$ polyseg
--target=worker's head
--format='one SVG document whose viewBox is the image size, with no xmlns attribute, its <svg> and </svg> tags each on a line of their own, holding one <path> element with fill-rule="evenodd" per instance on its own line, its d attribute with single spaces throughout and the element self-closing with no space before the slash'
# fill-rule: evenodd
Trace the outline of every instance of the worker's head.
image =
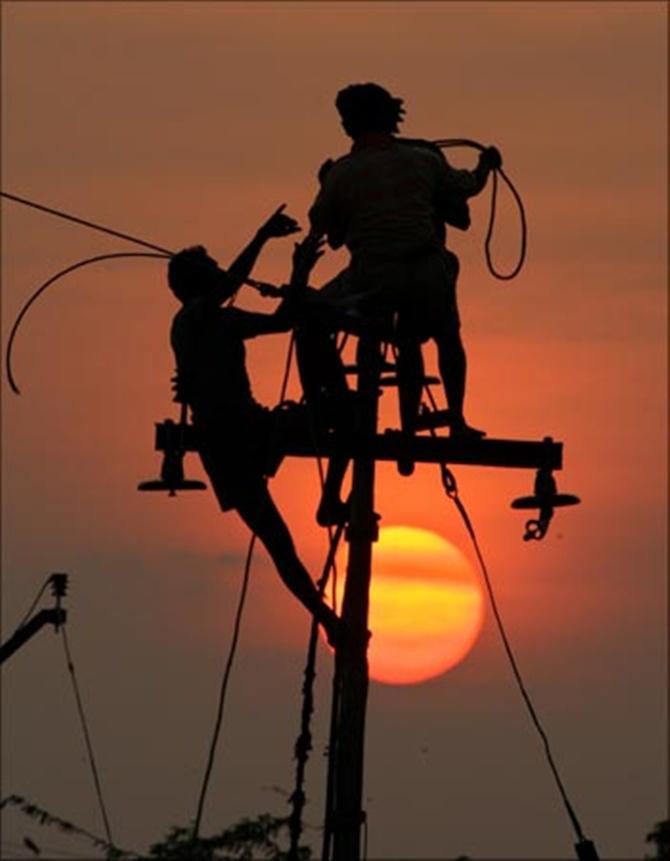
<svg viewBox="0 0 670 861">
<path fill-rule="evenodd" d="M 215 260 L 210 257 L 203 246 L 194 246 L 183 250 L 171 257 L 168 266 L 168 285 L 180 302 L 185 303 L 205 294 L 214 288 L 220 282 L 221 272 Z"/>
<path fill-rule="evenodd" d="M 342 120 L 342 124 L 346 133 L 354 139 L 367 132 L 378 132 L 395 133 L 403 119 L 404 110 L 402 106 L 403 100 L 392 96 L 385 88 L 373 83 L 352 84 L 339 92 L 335 103 Z"/>
</svg>

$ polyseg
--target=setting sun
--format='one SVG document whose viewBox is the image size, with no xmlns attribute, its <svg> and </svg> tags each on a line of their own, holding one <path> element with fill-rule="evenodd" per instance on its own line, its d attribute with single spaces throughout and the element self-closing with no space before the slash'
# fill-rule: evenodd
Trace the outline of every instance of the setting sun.
<svg viewBox="0 0 670 861">
<path fill-rule="evenodd" d="M 455 666 L 467 655 L 478 637 L 483 622 L 483 594 L 474 571 L 462 553 L 447 540 L 434 532 L 409 526 L 392 526 L 380 528 L 379 541 L 374 547 L 369 626 L 372 633 L 369 650 L 370 677 L 376 681 L 391 684 L 415 684 L 438 676 Z"/>
</svg>

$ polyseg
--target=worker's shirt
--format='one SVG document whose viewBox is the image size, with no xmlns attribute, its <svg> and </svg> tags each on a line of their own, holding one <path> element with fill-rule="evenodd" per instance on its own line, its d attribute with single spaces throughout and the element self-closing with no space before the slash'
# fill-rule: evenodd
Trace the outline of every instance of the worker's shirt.
<svg viewBox="0 0 670 861">
<path fill-rule="evenodd" d="M 205 300 L 196 300 L 183 306 L 174 318 L 171 330 L 171 343 L 176 359 L 180 392 L 193 411 L 194 419 L 201 422 L 211 422 L 223 420 L 242 421 L 260 407 L 253 396 L 245 361 L 246 355 L 244 340 L 260 334 L 285 330 L 289 326 L 275 315 L 258 314 L 234 308 L 220 307 Z"/>
<path fill-rule="evenodd" d="M 310 219 L 315 232 L 327 234 L 331 247 L 346 246 L 354 256 L 393 258 L 401 259 L 429 249 L 442 247 L 443 238 L 440 234 L 440 226 L 457 198 L 461 198 L 467 216 L 466 198 L 481 190 L 481 182 L 472 171 L 452 169 L 441 154 L 423 145 L 402 142 L 389 135 L 379 135 L 371 141 L 355 143 L 350 153 L 333 164 L 310 211 Z M 469 226 L 469 218 L 467 223 L 457 224 L 462 228 Z"/>
</svg>

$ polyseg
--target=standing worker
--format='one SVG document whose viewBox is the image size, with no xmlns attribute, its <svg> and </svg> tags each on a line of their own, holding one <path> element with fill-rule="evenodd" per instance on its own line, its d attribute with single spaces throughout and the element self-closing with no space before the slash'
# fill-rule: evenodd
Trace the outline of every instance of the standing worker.
<svg viewBox="0 0 670 861">
<path fill-rule="evenodd" d="M 490 170 L 501 166 L 500 153 L 492 146 L 482 152 L 475 170 L 456 170 L 449 165 L 438 148 L 426 141 L 404 140 L 396 136 L 404 115 L 403 102 L 375 83 L 350 85 L 339 92 L 335 101 L 345 133 L 354 140 L 350 153 L 321 167 L 321 189 L 309 213 L 313 232 L 326 235 L 331 248 L 347 247 L 351 254 L 350 269 L 339 285 L 344 291 L 360 297 L 359 308 L 387 321 L 394 319 L 403 432 L 413 434 L 420 401 L 423 376 L 421 344 L 432 337 L 437 344 L 439 367 L 450 411 L 450 435 L 458 437 L 481 437 L 485 433 L 467 425 L 464 415 L 466 363 L 456 299 L 457 257 L 445 248 L 446 224 L 465 230 L 470 224 L 467 199 L 483 190 Z"/>
</svg>

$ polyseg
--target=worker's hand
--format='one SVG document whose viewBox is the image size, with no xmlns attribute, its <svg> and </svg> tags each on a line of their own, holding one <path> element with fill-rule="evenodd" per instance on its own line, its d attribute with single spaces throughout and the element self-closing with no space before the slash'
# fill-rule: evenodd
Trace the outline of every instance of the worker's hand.
<svg viewBox="0 0 670 861">
<path fill-rule="evenodd" d="M 322 185 L 325 181 L 327 176 L 334 164 L 333 159 L 328 158 L 320 167 L 317 174 L 319 182 Z"/>
<path fill-rule="evenodd" d="M 485 167 L 490 170 L 495 169 L 500 169 L 502 166 L 502 158 L 498 149 L 494 146 L 490 146 L 483 151 L 480 158 Z"/>
<path fill-rule="evenodd" d="M 293 258 L 293 272 L 291 282 L 298 285 L 306 286 L 309 275 L 317 261 L 324 253 L 325 239 L 323 236 L 310 232 L 302 242 L 295 243 Z"/>
<path fill-rule="evenodd" d="M 301 229 L 297 221 L 283 212 L 287 204 L 282 204 L 258 230 L 258 237 L 264 240 L 287 236 L 300 231 Z"/>
</svg>

